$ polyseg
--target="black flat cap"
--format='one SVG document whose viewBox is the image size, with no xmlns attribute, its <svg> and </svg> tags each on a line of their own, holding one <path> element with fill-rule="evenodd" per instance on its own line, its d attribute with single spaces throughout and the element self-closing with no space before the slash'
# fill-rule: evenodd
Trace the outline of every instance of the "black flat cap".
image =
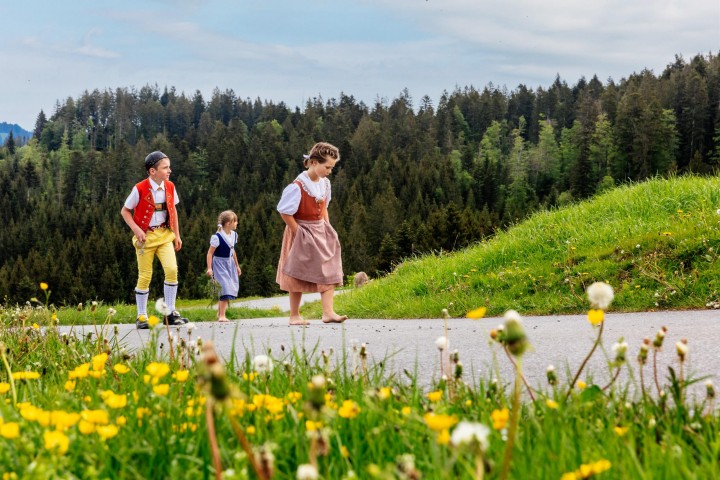
<svg viewBox="0 0 720 480">
<path fill-rule="evenodd" d="M 169 157 L 161 151 L 154 151 L 146 156 L 145 161 L 145 166 L 146 170 L 148 170 L 153 167 L 154 167 L 157 162 L 163 159 Z"/>
</svg>

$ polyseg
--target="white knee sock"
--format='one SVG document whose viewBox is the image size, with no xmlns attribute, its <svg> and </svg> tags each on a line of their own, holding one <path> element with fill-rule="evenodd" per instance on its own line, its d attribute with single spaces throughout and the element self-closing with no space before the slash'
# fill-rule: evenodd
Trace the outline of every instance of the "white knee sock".
<svg viewBox="0 0 720 480">
<path fill-rule="evenodd" d="M 138 317 L 142 315 L 147 316 L 147 307 L 149 290 L 139 290 L 135 290 L 137 313 Z"/>
<path fill-rule="evenodd" d="M 164 284 L 164 297 L 165 303 L 171 312 L 175 310 L 176 297 L 177 297 L 178 283 L 171 284 L 166 282 Z"/>
</svg>

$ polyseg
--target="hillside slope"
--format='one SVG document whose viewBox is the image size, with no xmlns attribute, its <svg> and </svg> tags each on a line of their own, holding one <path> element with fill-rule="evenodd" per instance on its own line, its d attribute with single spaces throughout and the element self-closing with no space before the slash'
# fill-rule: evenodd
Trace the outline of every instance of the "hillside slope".
<svg viewBox="0 0 720 480">
<path fill-rule="evenodd" d="M 601 280 L 610 283 L 616 289 L 616 299 L 611 309 L 627 311 L 688 308 L 709 308 L 717 305 L 720 289 L 720 263 L 717 258 L 720 247 L 720 180 L 716 177 L 704 178 L 690 177 L 658 179 L 618 188 L 588 201 L 557 210 L 542 212 L 486 241 L 462 251 L 449 254 L 443 252 L 403 262 L 386 277 L 375 280 L 365 287 L 338 297 L 336 310 L 356 318 L 437 318 L 446 307 L 452 316 L 462 316 L 471 309 L 486 305 L 489 315 L 499 315 L 511 308 L 525 314 L 580 313 L 588 309 L 584 291 L 592 281 Z"/>
</svg>

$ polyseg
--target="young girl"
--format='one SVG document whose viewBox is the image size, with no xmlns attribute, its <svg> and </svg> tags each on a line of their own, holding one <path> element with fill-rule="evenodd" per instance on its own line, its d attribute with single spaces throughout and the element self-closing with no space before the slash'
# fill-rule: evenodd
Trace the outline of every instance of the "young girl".
<svg viewBox="0 0 720 480">
<path fill-rule="evenodd" d="M 232 211 L 228 210 L 221 213 L 218 219 L 218 231 L 210 238 L 210 245 L 207 255 L 207 274 L 220 284 L 221 288 L 218 305 L 218 321 L 227 323 L 226 313 L 230 300 L 237 298 L 239 287 L 239 278 L 241 271 L 234 248 L 238 237 L 235 231 L 238 224 L 238 216 Z"/>
<path fill-rule="evenodd" d="M 343 323 L 348 316 L 336 314 L 333 307 L 334 286 L 342 285 L 343 277 L 340 243 L 336 232 L 330 224 L 327 207 L 331 199 L 331 188 L 328 176 L 340 157 L 339 150 L 329 143 L 319 142 L 313 146 L 309 154 L 304 156 L 304 164 L 306 171 L 300 174 L 295 181 L 284 189 L 277 209 L 286 225 L 284 233 L 276 280 L 282 290 L 289 292 L 290 302 L 290 325 L 305 325 L 309 323 L 300 316 L 299 308 L 303 292 L 320 292 L 322 304 L 322 322 L 327 323 Z"/>
</svg>

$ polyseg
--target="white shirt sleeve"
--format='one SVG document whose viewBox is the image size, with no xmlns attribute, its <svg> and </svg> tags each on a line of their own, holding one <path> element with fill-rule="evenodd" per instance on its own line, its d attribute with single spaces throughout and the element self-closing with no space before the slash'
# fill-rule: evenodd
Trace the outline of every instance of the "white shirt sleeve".
<svg viewBox="0 0 720 480">
<path fill-rule="evenodd" d="M 280 200 L 277 207 L 277 211 L 282 214 L 290 215 L 294 215 L 298 210 L 301 198 L 301 193 L 300 188 L 296 183 L 292 183 L 284 189 Z"/>
<path fill-rule="evenodd" d="M 177 188 L 175 191 L 174 201 L 174 205 L 176 205 L 180 202 L 179 195 L 177 192 Z"/>
<path fill-rule="evenodd" d="M 124 205 L 127 209 L 132 210 L 136 208 L 138 204 L 140 199 L 138 190 L 136 186 L 134 186 L 130 194 L 125 201 Z"/>
<path fill-rule="evenodd" d="M 327 186 L 326 209 L 329 204 L 331 200 L 332 196 L 331 182 L 326 177 Z"/>
<path fill-rule="evenodd" d="M 210 246 L 217 248 L 219 245 L 219 237 L 218 239 L 217 235 L 212 235 L 210 239 Z"/>
</svg>

